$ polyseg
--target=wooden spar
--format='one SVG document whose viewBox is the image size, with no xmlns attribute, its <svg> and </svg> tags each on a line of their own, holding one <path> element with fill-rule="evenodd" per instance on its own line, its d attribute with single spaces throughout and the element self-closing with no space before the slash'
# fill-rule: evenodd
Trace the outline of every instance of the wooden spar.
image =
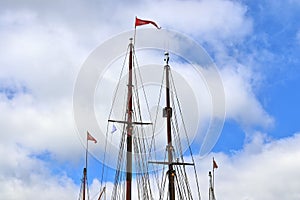
<svg viewBox="0 0 300 200">
<path fill-rule="evenodd" d="M 101 198 L 104 193 L 106 189 L 106 187 L 104 187 L 100 193 L 99 198 L 98 196 L 98 200 L 101 200 Z"/>
<path fill-rule="evenodd" d="M 173 149 L 172 143 L 171 126 L 172 109 L 170 105 L 170 88 L 169 73 L 170 67 L 168 64 L 169 58 L 169 54 L 167 53 L 165 53 L 166 58 L 165 59 L 166 63 L 165 67 L 166 73 L 166 103 L 165 112 L 167 120 L 167 138 L 168 146 L 167 144 L 168 158 L 168 164 L 169 168 L 168 172 L 169 184 L 169 199 L 171 200 L 175 200 L 175 190 L 174 181 L 175 171 L 173 168 L 173 157 L 172 153 Z"/>
<path fill-rule="evenodd" d="M 133 131 L 132 124 L 132 112 L 133 112 L 132 108 L 133 104 L 132 90 L 133 85 L 132 84 L 132 78 L 133 58 L 133 47 L 132 38 L 130 38 L 130 42 L 129 46 L 130 50 L 129 55 L 129 63 L 128 82 L 128 90 L 127 103 L 128 101 L 127 108 L 127 145 L 126 164 L 126 200 L 131 200 L 131 195 L 132 177 L 132 129 Z"/>
</svg>

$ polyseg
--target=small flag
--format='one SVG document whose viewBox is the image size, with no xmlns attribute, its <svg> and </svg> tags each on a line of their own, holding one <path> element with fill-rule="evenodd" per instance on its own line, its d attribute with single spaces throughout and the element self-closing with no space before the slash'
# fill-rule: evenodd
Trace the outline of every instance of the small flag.
<svg viewBox="0 0 300 200">
<path fill-rule="evenodd" d="M 112 128 L 111 133 L 115 133 L 113 132 L 117 131 L 117 129 L 115 125 L 113 124 Z"/>
<path fill-rule="evenodd" d="M 94 143 L 97 143 L 97 141 L 87 130 L 87 140 L 94 141 Z"/>
<path fill-rule="evenodd" d="M 217 169 L 218 167 L 218 166 L 214 159 L 213 160 L 213 169 Z"/>
<path fill-rule="evenodd" d="M 152 24 L 153 25 L 158 29 L 162 28 L 160 27 L 153 21 L 147 20 L 143 20 L 136 17 L 135 22 L 135 29 L 136 27 L 136 26 L 140 26 L 148 24 Z"/>
</svg>

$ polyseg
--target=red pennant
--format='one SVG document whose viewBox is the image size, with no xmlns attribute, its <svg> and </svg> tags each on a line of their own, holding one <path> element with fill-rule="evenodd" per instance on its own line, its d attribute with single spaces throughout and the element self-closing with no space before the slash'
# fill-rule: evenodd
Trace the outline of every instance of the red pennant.
<svg viewBox="0 0 300 200">
<path fill-rule="evenodd" d="M 143 20 L 136 17 L 135 23 L 135 27 L 138 26 L 146 25 L 147 24 L 151 24 L 153 25 L 158 29 L 162 28 L 160 27 L 153 21 L 147 20 Z"/>
</svg>

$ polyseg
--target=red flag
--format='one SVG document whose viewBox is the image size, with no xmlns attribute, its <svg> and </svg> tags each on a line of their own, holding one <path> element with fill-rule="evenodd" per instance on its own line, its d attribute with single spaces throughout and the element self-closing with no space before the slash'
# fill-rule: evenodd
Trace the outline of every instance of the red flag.
<svg viewBox="0 0 300 200">
<path fill-rule="evenodd" d="M 218 166 L 214 159 L 213 160 L 213 169 L 217 169 L 218 167 Z"/>
<path fill-rule="evenodd" d="M 92 137 L 88 131 L 87 132 L 87 140 L 94 141 L 94 143 L 97 143 L 97 141 L 93 136 Z"/>
<path fill-rule="evenodd" d="M 147 24 L 151 24 L 153 25 L 158 29 L 162 28 L 160 27 L 153 21 L 147 20 L 143 20 L 136 17 L 135 23 L 135 27 L 138 26 L 146 25 Z"/>
</svg>

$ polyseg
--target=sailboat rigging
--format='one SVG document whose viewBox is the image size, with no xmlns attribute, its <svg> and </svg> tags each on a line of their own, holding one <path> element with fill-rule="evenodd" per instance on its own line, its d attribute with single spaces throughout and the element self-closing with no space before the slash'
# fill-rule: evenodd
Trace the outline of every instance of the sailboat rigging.
<svg viewBox="0 0 300 200">
<path fill-rule="evenodd" d="M 168 200 L 183 199 L 194 199 L 188 180 L 188 177 L 186 171 L 185 166 L 194 166 L 195 177 L 197 188 L 197 199 L 201 199 L 197 174 L 194 160 L 190 147 L 189 149 L 191 154 L 192 162 L 185 162 L 183 156 L 182 147 L 180 143 L 175 144 L 175 145 L 180 153 L 178 156 L 176 162 L 173 157 L 176 156 L 175 149 L 173 145 L 173 141 L 176 141 L 171 137 L 176 137 L 180 140 L 178 123 L 176 116 L 172 121 L 173 111 L 176 115 L 176 109 L 171 108 L 171 87 L 176 96 L 176 91 L 173 78 L 172 80 L 171 69 L 169 63 L 169 54 L 167 51 L 165 54 L 165 64 L 164 68 L 165 74 L 165 90 L 166 96 L 165 98 L 166 102 L 166 106 L 163 110 L 163 117 L 166 119 L 167 144 L 166 148 L 167 154 L 167 161 L 149 161 L 149 163 L 168 165 L 168 170 L 166 174 L 168 178 Z M 177 104 L 179 107 L 179 101 L 173 103 L 174 107 Z M 161 194 L 159 199 L 163 199 L 163 194 Z M 177 132 L 177 135 L 171 132 Z M 176 199 L 176 193 L 178 197 Z M 183 130 L 186 131 L 185 127 Z M 179 109 L 180 113 L 182 111 Z M 172 99 L 174 100 L 174 96 Z"/>
<path fill-rule="evenodd" d="M 135 178 L 137 181 L 137 187 L 138 195 L 134 198 L 145 199 L 165 199 L 164 195 L 165 187 L 163 183 L 157 185 L 157 189 L 150 185 L 150 178 L 157 178 L 160 171 L 149 172 L 150 165 L 162 164 L 168 166 L 166 177 L 168 181 L 168 194 L 166 198 L 171 200 L 187 198 L 188 199 L 200 199 L 199 183 L 196 176 L 196 197 L 194 198 L 194 194 L 188 181 L 188 176 L 185 166 L 193 166 L 196 174 L 195 162 L 192 154 L 190 155 L 192 158 L 192 162 L 185 162 L 184 160 L 182 147 L 180 143 L 179 123 L 177 121 L 177 117 L 173 116 L 172 120 L 172 115 L 178 112 L 182 115 L 180 108 L 178 108 L 179 104 L 178 98 L 176 96 L 174 81 L 172 77 L 169 62 L 169 53 L 165 54 L 166 65 L 164 67 L 165 90 L 166 96 L 165 106 L 163 110 L 163 117 L 166 118 L 167 142 L 166 150 L 167 154 L 167 159 L 163 161 L 153 161 L 149 160 L 150 157 L 143 156 L 152 148 L 153 143 L 148 143 L 144 136 L 139 137 L 139 131 L 142 135 L 144 132 L 142 128 L 146 125 L 151 125 L 151 122 L 143 122 L 140 113 L 138 117 L 134 117 L 133 113 L 138 114 L 136 113 L 142 109 L 134 109 L 134 106 L 139 106 L 139 100 L 132 98 L 139 96 L 133 94 L 137 91 L 134 90 L 133 79 L 134 66 L 133 62 L 134 52 L 134 47 L 131 39 L 130 38 L 129 51 L 129 55 L 128 59 L 129 63 L 128 68 L 127 97 L 125 121 L 112 119 L 107 120 L 110 122 L 123 124 L 125 132 L 122 135 L 115 178 L 114 186 L 111 199 L 124 199 L 129 200 L 133 198 L 132 193 L 133 162 L 132 160 L 134 154 L 136 169 Z M 125 182 L 122 176 L 123 173 L 121 168 L 124 156 L 126 158 L 125 163 L 126 167 L 125 174 Z M 177 140 L 173 147 L 173 137 Z M 178 106 L 173 110 L 171 104 Z M 121 183 L 125 183 L 125 187 L 121 188 Z M 140 125 L 140 129 L 136 127 L 136 125 Z M 164 171 L 161 177 L 165 177 Z M 154 191 L 160 191 L 156 195 Z M 188 136 L 185 132 L 184 136 Z M 189 143 L 188 138 L 186 143 Z M 183 130 L 186 131 L 185 127 Z"/>
<path fill-rule="evenodd" d="M 157 109 L 162 108 L 162 116 L 158 116 L 158 109 L 154 118 L 150 114 L 148 102 L 146 94 L 137 60 L 135 49 L 135 41 L 136 31 L 134 31 L 134 38 L 130 38 L 124 61 L 123 67 L 120 73 L 120 78 L 113 98 L 112 105 L 108 119 L 108 127 L 113 126 L 114 131 L 119 130 L 110 137 L 120 138 L 117 148 L 118 152 L 115 154 L 109 151 L 108 142 L 105 142 L 104 159 L 102 166 L 101 188 L 98 194 L 98 200 L 105 199 L 108 192 L 109 199 L 115 200 L 120 199 L 132 200 L 130 199 L 157 199 L 162 200 L 166 199 L 170 200 L 185 199 L 197 199 L 201 200 L 200 189 L 195 161 L 183 116 L 170 63 L 170 53 L 165 51 L 164 65 L 160 66 L 163 73 L 159 93 L 158 104 Z M 113 156 L 115 161 L 115 174 L 112 186 L 108 186 L 103 174 L 107 173 L 106 159 Z M 117 116 L 112 116 L 112 111 L 117 102 L 114 100 L 118 94 L 119 89 L 125 91 L 124 108 L 121 114 Z M 163 118 L 164 126 L 159 132 L 164 132 L 164 137 L 155 138 L 156 122 L 159 117 Z M 143 20 L 136 18 L 135 24 L 135 28 L 142 25 L 151 24 L 160 30 L 160 28 L 155 22 L 148 20 Z M 155 142 L 165 143 L 165 155 L 156 155 Z M 83 200 L 85 200 L 87 183 L 87 163 L 84 169 L 83 188 Z M 126 86 L 121 84 L 121 77 L 126 79 Z M 187 145 L 187 149 L 183 149 L 183 142 Z M 155 94 L 150 94 L 151 98 L 155 98 Z M 160 101 L 164 94 L 165 101 Z M 142 89 L 142 95 L 138 92 Z M 141 96 L 145 99 L 141 101 Z M 127 69 L 125 73 L 123 69 Z M 124 86 L 123 90 L 120 86 Z M 145 104 L 145 108 L 141 107 Z"/>
<path fill-rule="evenodd" d="M 97 143 L 97 141 L 87 130 L 86 137 L 86 141 L 85 162 L 85 166 L 83 170 L 83 175 L 81 187 L 82 191 L 80 193 L 79 198 L 83 197 L 82 198 L 82 200 L 85 200 L 87 195 L 89 200 L 89 192 L 87 179 L 87 175 L 88 159 L 88 142 L 90 141 L 94 141 L 92 142 Z"/>
</svg>

